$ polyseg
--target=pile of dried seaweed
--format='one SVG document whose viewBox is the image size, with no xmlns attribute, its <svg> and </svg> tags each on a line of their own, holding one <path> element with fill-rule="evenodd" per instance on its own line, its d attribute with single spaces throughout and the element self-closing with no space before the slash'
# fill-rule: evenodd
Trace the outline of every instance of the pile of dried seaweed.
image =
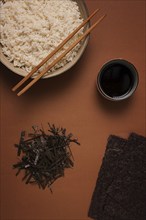
<svg viewBox="0 0 146 220">
<path fill-rule="evenodd" d="M 29 134 L 29 139 L 26 139 L 26 132 L 21 132 L 20 142 L 14 146 L 18 149 L 17 154 L 20 157 L 22 154 L 21 160 L 12 167 L 18 169 L 16 175 L 18 175 L 22 169 L 25 173 L 23 179 L 26 183 L 26 184 L 30 183 L 34 183 L 38 184 L 39 188 L 45 189 L 47 186 L 51 190 L 50 186 L 52 185 L 54 181 L 60 177 L 64 176 L 64 172 L 65 168 L 70 168 L 74 165 L 73 161 L 73 157 L 72 153 L 70 149 L 70 143 L 73 142 L 79 145 L 78 139 L 74 139 L 72 133 L 66 134 L 66 129 L 62 128 L 56 128 L 54 124 L 52 125 L 49 124 L 49 134 L 45 133 L 44 129 L 40 129 L 37 127 L 33 127 L 34 132 L 31 134 Z"/>
</svg>

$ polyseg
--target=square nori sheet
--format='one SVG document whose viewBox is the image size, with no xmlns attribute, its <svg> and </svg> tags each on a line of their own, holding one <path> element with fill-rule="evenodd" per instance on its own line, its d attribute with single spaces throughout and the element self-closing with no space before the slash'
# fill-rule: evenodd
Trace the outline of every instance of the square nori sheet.
<svg viewBox="0 0 146 220">
<path fill-rule="evenodd" d="M 132 133 L 127 140 L 121 138 L 116 136 L 111 135 L 108 140 L 105 153 L 102 164 L 100 169 L 95 188 L 93 193 L 89 210 L 88 215 L 90 217 L 97 220 L 146 220 L 146 138 L 142 136 Z"/>
</svg>

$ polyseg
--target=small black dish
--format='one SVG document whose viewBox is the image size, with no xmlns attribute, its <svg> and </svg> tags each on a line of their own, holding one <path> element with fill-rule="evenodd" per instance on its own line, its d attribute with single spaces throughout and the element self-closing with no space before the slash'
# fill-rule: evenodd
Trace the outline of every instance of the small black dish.
<svg viewBox="0 0 146 220">
<path fill-rule="evenodd" d="M 113 101 L 117 101 L 124 100 L 128 98 L 133 94 L 136 89 L 138 85 L 139 80 L 138 73 L 134 65 L 127 61 L 122 59 L 114 59 L 116 60 L 112 60 L 104 64 L 99 73 L 97 77 L 97 86 L 98 90 L 102 95 L 104 97 L 109 100 Z"/>
</svg>

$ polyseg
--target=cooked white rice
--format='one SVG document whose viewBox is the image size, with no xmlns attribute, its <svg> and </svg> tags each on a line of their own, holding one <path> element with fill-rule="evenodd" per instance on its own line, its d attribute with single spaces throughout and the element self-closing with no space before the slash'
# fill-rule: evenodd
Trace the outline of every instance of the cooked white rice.
<svg viewBox="0 0 146 220">
<path fill-rule="evenodd" d="M 62 41 L 78 26 L 82 23 L 83 19 L 81 17 L 77 3 L 71 0 L 3 0 L 1 3 L 1 14 L 0 27 L 2 51 L 7 57 L 9 61 L 13 63 L 15 67 L 23 68 L 27 72 L 31 71 L 33 67 L 37 65 L 44 58 Z M 50 70 L 53 71 L 63 66 L 67 63 L 73 60 L 77 53 L 81 45 L 79 44 L 69 53 L 56 65 Z M 52 62 L 55 58 L 61 54 L 66 48 L 82 34 L 83 30 L 79 31 L 71 41 L 64 46 L 65 47 L 58 52 L 48 63 Z"/>
</svg>

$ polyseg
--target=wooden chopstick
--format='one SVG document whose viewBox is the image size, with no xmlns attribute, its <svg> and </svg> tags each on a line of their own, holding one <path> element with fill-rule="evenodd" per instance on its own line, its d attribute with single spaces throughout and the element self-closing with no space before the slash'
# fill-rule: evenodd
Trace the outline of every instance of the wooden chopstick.
<svg viewBox="0 0 146 220">
<path fill-rule="evenodd" d="M 98 9 L 96 9 L 87 19 L 83 21 L 81 25 L 80 25 L 66 38 L 54 49 L 56 50 L 54 50 L 45 58 L 35 67 L 34 67 L 30 73 L 27 74 L 29 75 L 27 75 L 17 84 L 12 88 L 12 91 L 15 91 L 25 82 L 41 67 L 43 65 L 53 56 L 69 41 L 86 23 L 100 10 Z"/>
<path fill-rule="evenodd" d="M 71 45 L 70 45 L 69 49 L 68 47 L 66 51 L 65 51 L 57 58 L 49 65 L 35 78 L 27 85 L 17 94 L 19 96 L 23 94 L 25 92 L 40 79 L 42 76 L 56 64 L 69 52 L 84 38 L 94 29 L 97 25 L 98 24 L 104 19 L 106 15 L 104 15 L 98 19 L 85 33 L 81 36 Z"/>
</svg>

